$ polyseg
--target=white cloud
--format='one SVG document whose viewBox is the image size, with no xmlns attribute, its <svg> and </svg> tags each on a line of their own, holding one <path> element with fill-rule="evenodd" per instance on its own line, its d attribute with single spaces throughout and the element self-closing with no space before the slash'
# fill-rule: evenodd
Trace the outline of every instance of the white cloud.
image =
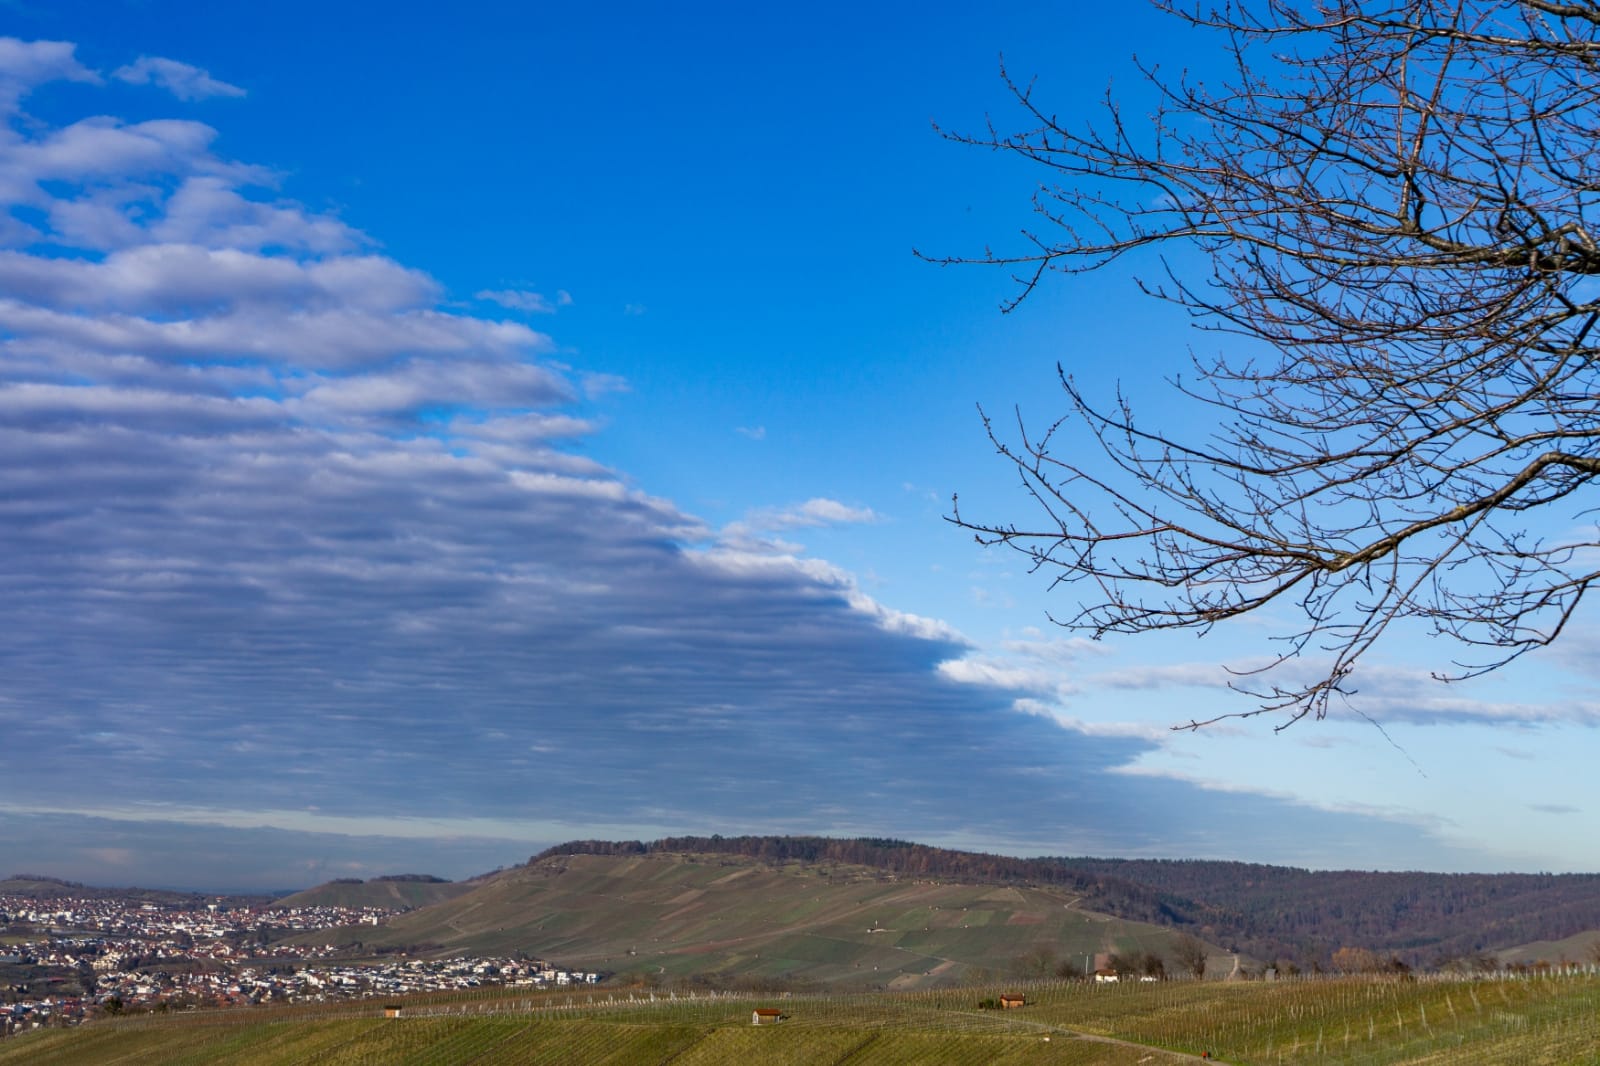
<svg viewBox="0 0 1600 1066">
<path fill-rule="evenodd" d="M 1029 626 L 1016 635 L 1003 638 L 994 645 L 939 664 L 939 673 L 953 681 L 1042 696 L 1063 704 L 1087 687 L 1082 681 L 1081 661 L 1086 657 L 1100 658 L 1110 653 L 1102 644 L 1082 638 L 1061 638 L 1051 636 Z M 1039 713 L 1044 704 L 1034 701 L 1022 708 L 1029 713 Z M 1051 711 L 1051 716 L 1063 721 L 1057 711 Z"/>
<path fill-rule="evenodd" d="M 1228 688 L 1230 681 L 1238 681 L 1238 675 L 1215 663 L 1191 662 L 1141 665 L 1112 671 L 1104 671 L 1085 678 L 1086 685 L 1118 689 L 1150 690 L 1175 687 Z"/>
<path fill-rule="evenodd" d="M 191 432 L 244 428 L 282 420 L 281 405 L 265 398 L 180 395 L 166 390 L 90 385 L 64 385 L 37 383 L 0 384 L 0 413 L 10 425 L 57 423 L 113 422 L 126 426 L 145 425 L 161 428 L 181 423 Z"/>
<path fill-rule="evenodd" d="M 116 183 L 154 195 L 156 189 L 135 184 L 142 179 L 199 173 L 236 181 L 265 179 L 268 175 L 259 169 L 231 163 L 209 154 L 217 133 L 213 127 L 194 121 L 165 119 L 126 123 L 110 116 L 97 116 L 8 146 L 0 166 L 8 196 L 24 196 L 35 205 L 46 202 L 42 191 L 28 195 L 22 183 L 46 181 Z"/>
<path fill-rule="evenodd" d="M 451 425 L 452 433 L 485 441 L 496 441 L 517 444 L 542 443 L 558 439 L 586 437 L 600 428 L 593 421 L 567 414 L 549 414 L 538 412 L 522 412 L 487 418 L 457 419 Z"/>
<path fill-rule="evenodd" d="M 151 238 L 170 243 L 190 243 L 257 251 L 270 247 L 324 255 L 349 251 L 365 243 L 365 238 L 334 217 L 308 213 L 298 205 L 286 202 L 265 202 L 245 197 L 231 181 L 218 176 L 199 174 L 188 176 L 166 201 L 164 214 L 149 230 Z"/>
<path fill-rule="evenodd" d="M 1102 721 L 1089 721 L 1067 714 L 1059 705 L 1031 698 L 1020 698 L 1012 705 L 1019 711 L 1048 719 L 1065 728 L 1079 732 L 1087 736 L 1137 739 L 1155 744 L 1164 744 L 1171 736 L 1171 730 L 1154 724 L 1138 722 Z"/>
<path fill-rule="evenodd" d="M 747 536 L 753 532 L 775 532 L 783 530 L 845 524 L 866 524 L 879 522 L 881 517 L 869 508 L 852 506 L 832 499 L 817 497 L 789 507 L 760 509 L 750 512 L 742 521 L 731 523 L 727 528 L 727 535 L 734 538 Z"/>
<path fill-rule="evenodd" d="M 125 313 L 78 314 L 0 298 L 0 326 L 19 339 L 53 341 L 88 351 L 137 355 L 156 360 L 221 361 L 247 358 L 311 368 L 347 368 L 389 363 L 402 357 L 472 357 L 509 358 L 548 349 L 549 338 L 515 323 L 491 322 L 425 309 L 386 314 L 352 306 L 283 310 L 255 306 L 225 309 L 223 313 L 170 320 Z"/>
<path fill-rule="evenodd" d="M 437 285 L 425 275 L 378 256 L 340 257 L 305 262 L 248 251 L 187 244 L 147 243 L 114 251 L 100 260 L 46 258 L 15 252 L 0 252 L 0 288 L 42 306 L 65 310 L 120 310 L 167 318 L 179 313 L 216 314 L 249 305 L 307 308 L 345 307 L 369 311 L 394 311 L 419 308 L 437 299 Z"/>
<path fill-rule="evenodd" d="M 1345 683 L 1348 695 L 1333 701 L 1328 717 L 1362 721 L 1444 724 L 1479 721 L 1532 725 L 1560 722 L 1600 727 L 1600 702 L 1582 698 L 1546 699 L 1536 702 L 1485 698 L 1472 694 L 1474 688 L 1440 682 L 1425 670 L 1376 662 L 1363 662 Z M 1251 711 L 1246 693 L 1261 686 L 1252 670 L 1268 668 L 1273 661 L 1264 659 L 1231 663 L 1231 669 L 1209 662 L 1186 662 L 1144 665 L 1083 675 L 1081 680 L 1085 690 L 1127 690 L 1152 691 L 1170 688 L 1188 688 L 1214 690 L 1236 689 L 1235 711 Z M 1289 688 L 1319 676 L 1324 665 L 1314 659 L 1283 664 L 1273 676 L 1276 683 Z"/>
<path fill-rule="evenodd" d="M 447 361 L 411 360 L 395 368 L 361 373 L 344 378 L 322 379 L 301 396 L 306 414 L 334 411 L 354 415 L 388 415 L 446 408 L 541 407 L 571 400 L 571 384 L 547 369 L 514 361 Z"/>
<path fill-rule="evenodd" d="M 889 608 L 857 590 L 853 590 L 846 599 L 853 609 L 872 618 L 886 631 L 915 637 L 920 640 L 952 644 L 966 644 L 966 640 L 956 629 L 943 621 Z"/>
<path fill-rule="evenodd" d="M 879 517 L 870 508 L 850 506 L 829 498 L 813 498 L 795 507 L 779 513 L 777 517 L 780 522 L 793 526 L 868 523 L 879 522 Z"/>
<path fill-rule="evenodd" d="M 851 588 L 852 582 L 846 572 L 823 560 L 802 558 L 792 554 L 780 554 L 724 544 L 696 553 L 690 557 L 702 566 L 732 576 L 766 578 L 801 574 L 831 596 Z"/>
<path fill-rule="evenodd" d="M 1510 699 L 1492 699 L 1472 694 L 1476 691 L 1486 691 L 1486 687 L 1439 682 L 1426 670 L 1375 662 L 1362 664 L 1349 683 L 1352 693 L 1344 703 L 1330 710 L 1330 717 L 1422 724 L 1453 724 L 1475 721 L 1536 726 L 1558 722 L 1600 728 L 1600 702 L 1585 698 L 1546 698 L 1534 703 Z"/>
<path fill-rule="evenodd" d="M 490 301 L 510 309 L 542 314 L 552 314 L 562 307 L 571 306 L 572 298 L 566 290 L 558 290 L 553 299 L 531 290 L 482 290 L 475 294 L 477 299 Z"/>
<path fill-rule="evenodd" d="M 820 593 L 841 598 L 850 609 L 867 618 L 884 631 L 947 645 L 965 645 L 969 643 L 954 628 L 941 621 L 889 608 L 861 592 L 853 576 L 846 571 L 826 561 L 799 557 L 797 547 L 765 542 L 752 544 L 729 543 L 724 536 L 717 546 L 692 556 L 702 565 L 729 575 L 767 579 L 800 576 Z"/>
<path fill-rule="evenodd" d="M 17 105 L 33 88 L 51 81 L 65 80 L 98 84 L 101 80 L 98 74 L 83 65 L 75 58 L 75 44 L 59 41 L 41 41 L 27 42 L 11 37 L 0 37 L 0 115 L 11 113 Z"/>
<path fill-rule="evenodd" d="M 938 667 L 940 674 L 950 680 L 966 684 L 981 685 L 1013 692 L 1028 692 L 1062 699 L 1078 688 L 1056 670 L 1047 667 L 1010 662 L 982 655 L 975 655 L 941 662 Z"/>
<path fill-rule="evenodd" d="M 165 89 L 180 100 L 195 101 L 212 97 L 242 97 L 246 95 L 245 90 L 214 78 L 207 71 L 182 62 L 160 57 L 141 56 L 134 62 L 114 70 L 111 76 L 130 84 L 150 84 Z"/>
<path fill-rule="evenodd" d="M 1104 643 L 1081 637 L 1061 637 L 1051 636 L 1034 627 L 1027 627 L 1016 636 L 1002 639 L 998 647 L 1007 653 L 1024 658 L 1059 664 L 1075 663 L 1087 656 L 1104 657 L 1113 653 Z"/>
</svg>

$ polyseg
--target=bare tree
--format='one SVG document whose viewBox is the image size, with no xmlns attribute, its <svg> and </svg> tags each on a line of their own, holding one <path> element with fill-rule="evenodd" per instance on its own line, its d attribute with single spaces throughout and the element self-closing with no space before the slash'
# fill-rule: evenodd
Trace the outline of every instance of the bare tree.
<svg viewBox="0 0 1600 1066">
<path fill-rule="evenodd" d="M 1200 939 L 1188 933 L 1180 933 L 1173 942 L 1173 951 L 1177 962 L 1186 968 L 1198 979 L 1203 979 L 1208 961 L 1208 948 Z"/>
<path fill-rule="evenodd" d="M 1172 17 L 1216 31 L 1232 68 L 1231 83 L 1218 88 L 1144 68 L 1162 103 L 1146 125 L 1111 101 L 1098 125 L 1063 122 L 1036 100 L 1032 86 L 1007 79 L 1030 128 L 954 138 L 1024 157 L 1051 174 L 1034 203 L 1042 222 L 1020 254 L 947 259 L 1011 267 L 1025 299 L 1050 273 L 1094 271 L 1133 253 L 1177 245 L 1205 253 L 1210 270 L 1198 278 L 1163 257 L 1140 287 L 1193 313 L 1199 327 L 1235 336 L 1233 354 L 1193 358 L 1195 377 L 1171 383 L 1186 397 L 1214 408 L 1218 429 L 1207 439 L 1182 441 L 1135 418 L 1129 397 L 1090 398 L 1062 371 L 1069 414 L 1046 429 L 986 427 L 1040 509 L 1030 524 L 982 522 L 955 508 L 951 518 L 985 542 L 1009 545 L 1084 597 L 1056 621 L 1094 636 L 1211 626 L 1269 606 L 1295 613 L 1270 666 L 1238 674 L 1235 686 L 1257 697 L 1250 714 L 1284 711 L 1287 723 L 1326 712 L 1361 657 L 1397 623 L 1416 619 L 1467 647 L 1435 676 L 1449 681 L 1486 672 L 1557 638 L 1595 579 L 1597 534 L 1586 489 L 1600 471 L 1599 248 L 1591 224 L 1600 178 L 1600 4 L 1592 0 L 1245 0 L 1214 13 L 1162 4 Z"/>
<path fill-rule="evenodd" d="M 1021 977 L 1042 978 L 1050 976 L 1056 968 L 1057 962 L 1054 949 L 1047 945 L 1038 945 L 1017 958 L 1016 969 Z"/>
<path fill-rule="evenodd" d="M 1331 964 L 1336 972 L 1343 974 L 1352 974 L 1373 973 L 1381 971 L 1385 965 L 1383 960 L 1369 949 L 1347 946 L 1343 946 L 1332 953 Z"/>
</svg>

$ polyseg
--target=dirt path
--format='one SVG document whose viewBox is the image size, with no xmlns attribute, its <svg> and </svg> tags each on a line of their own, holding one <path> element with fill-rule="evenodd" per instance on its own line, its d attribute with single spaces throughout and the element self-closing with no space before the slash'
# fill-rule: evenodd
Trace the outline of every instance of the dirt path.
<svg viewBox="0 0 1600 1066">
<path fill-rule="evenodd" d="M 1068 1038 L 1121 1047 L 1142 1052 L 1153 1061 L 1201 1062 L 1224 1063 L 1221 1059 L 1156 1047 L 1132 1041 L 1090 1033 L 1044 1023 L 1026 1022 L 1022 1019 L 1015 1019 L 1017 1024 L 1026 1024 L 1041 1032 L 1061 1035 Z"/>
</svg>

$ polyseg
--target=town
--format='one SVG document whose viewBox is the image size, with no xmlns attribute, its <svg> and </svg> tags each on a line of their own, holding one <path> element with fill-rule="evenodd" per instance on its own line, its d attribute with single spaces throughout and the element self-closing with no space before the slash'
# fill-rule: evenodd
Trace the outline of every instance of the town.
<svg viewBox="0 0 1600 1066">
<path fill-rule="evenodd" d="M 524 957 L 422 958 L 400 951 L 370 961 L 354 962 L 348 950 L 310 942 L 302 934 L 342 927 L 378 924 L 401 911 L 375 907 L 310 906 L 290 907 L 232 901 L 224 897 L 197 907 L 135 899 L 59 897 L 47 900 L 0 894 L 0 1037 L 33 1028 L 74 1025 L 94 1015 L 384 997 L 495 986 L 535 989 L 599 983 L 600 973 L 570 970 L 546 961 Z"/>
</svg>

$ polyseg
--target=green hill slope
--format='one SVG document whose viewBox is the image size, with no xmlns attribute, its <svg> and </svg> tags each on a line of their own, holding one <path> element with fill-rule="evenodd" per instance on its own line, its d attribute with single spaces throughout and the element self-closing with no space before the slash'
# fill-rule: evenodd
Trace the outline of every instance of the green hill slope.
<svg viewBox="0 0 1600 1066">
<path fill-rule="evenodd" d="M 448 951 L 492 955 L 524 952 L 577 968 L 668 977 L 713 974 L 848 986 L 902 988 L 962 981 L 983 973 L 1045 976 L 1063 964 L 1080 974 L 1096 952 L 1149 952 L 1170 957 L 1174 931 L 1152 924 L 1122 920 L 1083 909 L 1079 896 L 1063 888 L 951 883 L 943 880 L 897 878 L 867 869 L 795 862 L 769 863 L 743 857 L 659 854 L 628 856 L 575 854 L 550 856 L 490 878 L 455 899 L 400 916 L 383 927 L 344 931 L 346 942 L 361 941 L 363 950 L 424 945 Z"/>
<path fill-rule="evenodd" d="M 328 882 L 274 901 L 273 907 L 292 907 L 334 906 L 351 908 L 372 907 L 407 910 L 426 906 L 456 897 L 471 891 L 475 883 L 437 880 L 380 878 L 368 881 L 343 880 Z"/>
</svg>

